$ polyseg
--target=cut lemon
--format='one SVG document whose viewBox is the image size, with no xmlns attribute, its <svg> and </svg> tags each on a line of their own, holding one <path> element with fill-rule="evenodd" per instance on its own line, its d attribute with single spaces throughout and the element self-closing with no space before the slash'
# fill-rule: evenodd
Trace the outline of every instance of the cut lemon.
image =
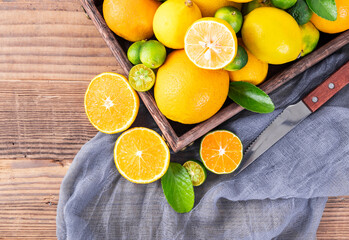
<svg viewBox="0 0 349 240">
<path fill-rule="evenodd" d="M 152 69 L 149 68 L 143 64 L 139 64 L 133 67 L 132 67 L 129 73 L 129 82 L 133 89 L 140 92 L 144 92 L 150 90 L 153 86 L 155 82 L 155 75 Z"/>
<path fill-rule="evenodd" d="M 130 127 L 134 121 L 138 113 L 139 105 L 139 99 L 137 93 L 132 88 L 125 77 L 119 74 L 113 73 L 102 73 L 94 78 L 90 83 L 86 92 L 84 101 L 86 114 L 91 123 L 95 128 L 104 133 L 111 134 L 124 131 Z"/>
<path fill-rule="evenodd" d="M 237 48 L 238 48 L 236 35 L 232 27 L 224 20 L 216 18 L 202 18 L 191 25 L 186 34 L 185 39 L 185 51 L 190 60 L 198 67 L 206 69 L 222 69 L 232 62 L 237 52 Z"/>
<path fill-rule="evenodd" d="M 196 160 L 189 160 L 183 164 L 183 166 L 187 171 L 188 172 L 192 182 L 193 186 L 199 186 L 203 184 L 206 179 L 207 176 L 206 169 L 202 163 Z"/>
<path fill-rule="evenodd" d="M 200 150 L 200 154 L 202 161 L 207 169 L 217 174 L 226 174 L 231 173 L 238 168 L 241 162 L 243 155 L 243 147 L 241 142 L 239 138 L 234 134 L 228 131 L 224 130 L 220 130 L 209 133 L 203 139 L 201 143 Z"/>
<path fill-rule="evenodd" d="M 166 172 L 169 166 L 170 160 L 170 152 L 167 145 L 161 136 L 151 129 L 143 128 L 133 128 L 120 135 L 116 142 L 114 150 L 114 158 L 116 167 L 121 175 L 131 182 L 143 184 L 154 182 L 163 176 Z"/>
</svg>

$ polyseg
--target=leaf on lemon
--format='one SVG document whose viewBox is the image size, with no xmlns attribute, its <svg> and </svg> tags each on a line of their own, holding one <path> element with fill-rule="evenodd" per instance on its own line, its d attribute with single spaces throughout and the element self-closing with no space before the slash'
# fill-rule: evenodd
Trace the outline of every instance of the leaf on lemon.
<svg viewBox="0 0 349 240">
<path fill-rule="evenodd" d="M 268 95 L 263 91 L 259 88 L 252 84 L 247 82 L 238 81 L 230 83 L 229 94 L 228 93 L 229 98 L 244 108 L 250 111 L 260 113 L 269 113 L 274 111 L 275 107 L 272 101 Z"/>
<path fill-rule="evenodd" d="M 161 178 L 161 182 L 164 194 L 168 202 L 175 211 L 179 213 L 184 213 L 189 212 L 193 208 L 194 204 L 194 197 L 195 199 L 193 185 L 190 177 L 187 171 L 181 164 L 177 163 L 170 163 L 169 167 L 165 175 Z"/>
<path fill-rule="evenodd" d="M 337 18 L 337 9 L 336 5 L 335 0 L 306 0 L 307 3 L 309 7 L 314 13 L 323 18 L 330 21 L 335 21 Z"/>
</svg>

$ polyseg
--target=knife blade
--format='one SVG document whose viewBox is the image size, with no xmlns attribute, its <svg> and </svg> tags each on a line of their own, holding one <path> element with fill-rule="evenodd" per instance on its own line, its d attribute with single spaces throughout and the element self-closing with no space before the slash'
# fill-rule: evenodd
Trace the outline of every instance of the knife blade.
<svg viewBox="0 0 349 240">
<path fill-rule="evenodd" d="M 272 122 L 253 142 L 247 149 L 243 161 L 241 168 L 233 175 L 236 176 L 249 166 L 260 156 L 281 139 L 307 117 L 318 109 L 338 92 L 348 84 L 349 84 L 349 62 L 348 62 L 304 98 L 296 104 L 288 106 L 284 111 L 275 118 Z"/>
</svg>

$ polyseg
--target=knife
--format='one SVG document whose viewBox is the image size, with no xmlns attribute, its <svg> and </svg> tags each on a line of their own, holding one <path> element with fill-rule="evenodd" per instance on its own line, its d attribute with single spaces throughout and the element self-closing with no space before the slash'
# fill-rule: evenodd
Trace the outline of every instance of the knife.
<svg viewBox="0 0 349 240">
<path fill-rule="evenodd" d="M 251 164 L 260 156 L 295 127 L 303 120 L 318 109 L 338 92 L 348 84 L 349 84 L 349 62 L 348 62 L 343 66 L 298 103 L 289 106 L 279 115 L 273 121 L 255 140 L 247 149 L 243 160 L 244 162 L 242 166 L 234 175 L 235 176 L 239 174 Z"/>
</svg>

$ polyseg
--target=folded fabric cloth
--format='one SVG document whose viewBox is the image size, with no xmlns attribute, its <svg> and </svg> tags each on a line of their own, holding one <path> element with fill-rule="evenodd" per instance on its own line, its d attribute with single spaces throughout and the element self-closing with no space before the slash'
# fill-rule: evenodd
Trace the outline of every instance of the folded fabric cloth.
<svg viewBox="0 0 349 240">
<path fill-rule="evenodd" d="M 111 135 L 99 133 L 94 138 L 84 145 L 76 156 L 63 181 L 61 187 L 57 212 L 57 239 L 85 240 L 90 239 L 247 239 L 315 239 L 317 230 L 328 196 L 349 195 L 349 87 L 346 87 L 316 112 L 302 122 L 260 157 L 248 168 L 236 177 L 231 174 L 222 176 L 209 173 L 206 181 L 202 186 L 195 188 L 196 203 L 193 210 L 185 214 L 178 214 L 168 204 L 162 191 L 160 181 L 145 185 L 134 184 L 121 177 L 113 162 L 113 147 L 119 134 Z M 246 148 L 285 107 L 298 101 L 349 60 L 349 44 L 277 90 L 271 96 L 277 108 L 272 114 L 257 114 L 245 111 L 221 125 L 217 129 L 227 129 L 238 135 Z M 190 159 L 199 159 L 199 140 L 193 145 L 179 153 L 171 155 L 171 161 L 182 163 Z M 143 126 L 159 131 L 145 107 L 141 105 L 138 117 L 133 126 Z"/>
</svg>

